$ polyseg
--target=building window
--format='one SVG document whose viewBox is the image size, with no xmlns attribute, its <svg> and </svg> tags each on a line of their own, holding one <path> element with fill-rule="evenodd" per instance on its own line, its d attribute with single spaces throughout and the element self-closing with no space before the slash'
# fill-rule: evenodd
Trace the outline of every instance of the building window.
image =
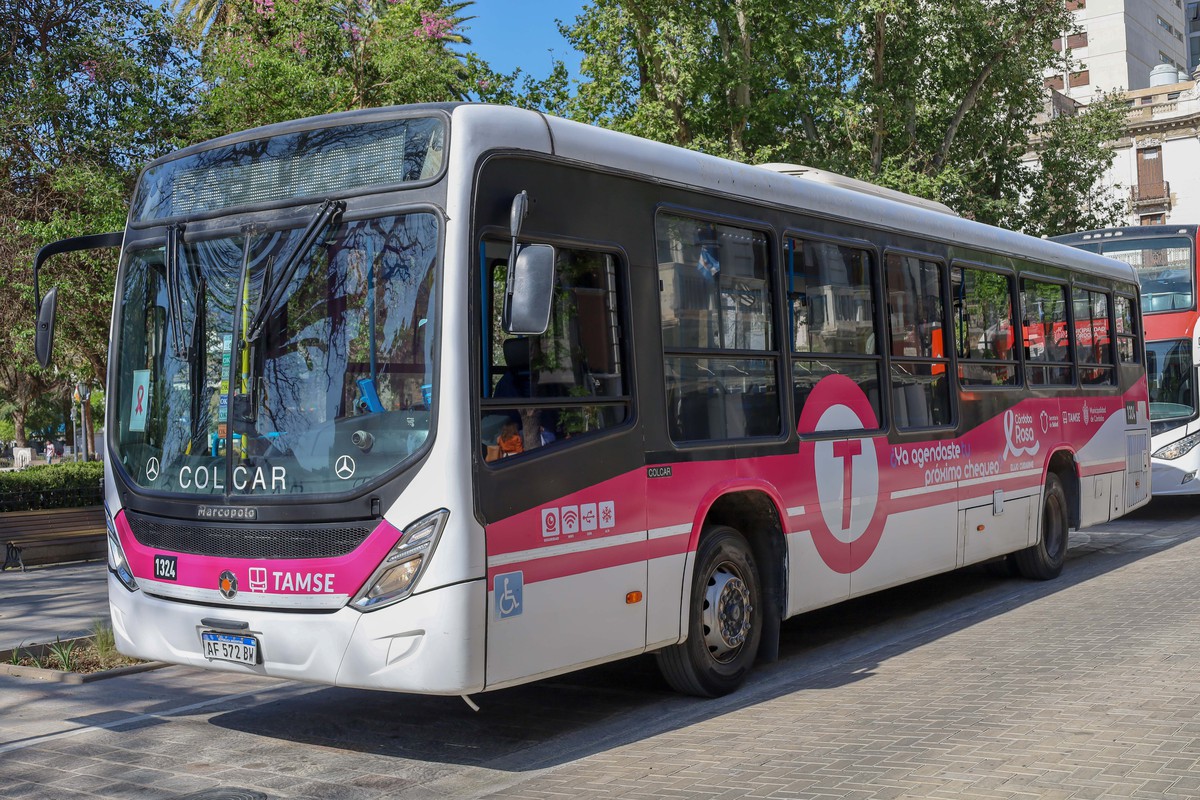
<svg viewBox="0 0 1200 800">
<path fill-rule="evenodd" d="M 1161 213 L 1156 214 L 1143 215 L 1140 218 L 1139 224 L 1144 226 L 1153 225 L 1161 225 L 1165 224 L 1165 215 Z"/>
<path fill-rule="evenodd" d="M 1052 76 L 1044 79 L 1044 87 L 1060 91 L 1064 90 L 1064 81 L 1062 76 Z"/>
<path fill-rule="evenodd" d="M 1086 0 L 1067 0 L 1067 10 L 1070 11 L 1081 10 L 1086 8 Z"/>
<path fill-rule="evenodd" d="M 1079 33 L 1070 35 L 1067 39 L 1067 44 L 1068 48 L 1075 49 L 1087 47 L 1088 43 L 1088 36 L 1086 31 Z"/>
<path fill-rule="evenodd" d="M 1089 70 L 1084 70 L 1082 71 L 1070 73 L 1070 87 L 1073 88 L 1089 85 L 1090 81 L 1090 74 Z"/>
</svg>

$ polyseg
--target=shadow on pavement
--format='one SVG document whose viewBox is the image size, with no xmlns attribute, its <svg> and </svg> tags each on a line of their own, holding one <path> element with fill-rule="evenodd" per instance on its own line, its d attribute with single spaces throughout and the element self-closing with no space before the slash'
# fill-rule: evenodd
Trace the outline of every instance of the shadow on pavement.
<svg viewBox="0 0 1200 800">
<path fill-rule="evenodd" d="M 993 576 L 982 566 L 970 567 L 801 615 L 784 623 L 780 660 L 758 667 L 741 690 L 726 698 L 703 700 L 675 695 L 659 676 L 652 656 L 642 656 L 522 686 L 475 696 L 482 711 L 475 713 L 459 698 L 413 696 L 341 689 L 322 689 L 244 709 L 228 709 L 210 719 L 211 725 L 273 739 L 382 756 L 520 772 L 554 766 L 757 705 L 785 694 L 848 685 L 868 677 L 882 661 L 983 621 L 1102 576 L 1107 573 L 1200 536 L 1191 520 L 1200 515 L 1200 499 L 1183 498 L 1139 511 L 1104 529 L 1073 533 L 1067 567 L 1060 578 L 1045 583 Z"/>
</svg>

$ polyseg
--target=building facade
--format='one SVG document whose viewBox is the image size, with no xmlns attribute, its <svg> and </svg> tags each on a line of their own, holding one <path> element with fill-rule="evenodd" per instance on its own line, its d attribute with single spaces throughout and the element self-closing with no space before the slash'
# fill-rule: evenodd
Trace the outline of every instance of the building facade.
<svg viewBox="0 0 1200 800">
<path fill-rule="evenodd" d="M 1200 22 L 1195 19 L 1200 0 L 1069 0 L 1080 32 L 1065 34 L 1055 43 L 1056 50 L 1065 54 L 1061 69 L 1046 76 L 1046 85 L 1086 104 L 1097 92 L 1144 89 L 1150 86 L 1150 72 L 1159 64 L 1169 64 L 1188 75 L 1196 65 L 1196 50 L 1200 48 Z M 1194 49 L 1189 57 L 1189 46 Z"/>
<path fill-rule="evenodd" d="M 1126 95 L 1131 107 L 1125 135 L 1114 144 L 1115 159 L 1105 180 L 1114 196 L 1129 200 L 1127 225 L 1186 223 L 1200 223 L 1200 94 L 1195 80 L 1131 91 Z"/>
</svg>

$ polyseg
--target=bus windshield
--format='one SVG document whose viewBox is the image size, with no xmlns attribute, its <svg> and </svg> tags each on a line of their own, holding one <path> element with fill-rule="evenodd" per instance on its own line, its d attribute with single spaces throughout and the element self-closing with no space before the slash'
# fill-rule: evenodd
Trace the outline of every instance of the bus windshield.
<svg viewBox="0 0 1200 800">
<path fill-rule="evenodd" d="M 1194 379 L 1190 341 L 1183 339 L 1146 342 L 1147 374 L 1150 404 L 1150 418 L 1152 422 L 1168 420 L 1186 420 L 1195 416 L 1196 410 Z"/>
<path fill-rule="evenodd" d="M 1195 263 L 1190 238 L 1180 236 L 1165 238 L 1105 240 L 1102 245 L 1101 254 L 1130 264 L 1137 271 L 1142 291 L 1142 313 L 1156 313 L 1191 309 L 1194 305 Z"/>
<path fill-rule="evenodd" d="M 422 212 L 331 223 L 307 249 L 300 247 L 303 228 L 268 231 L 245 229 L 239 235 L 180 242 L 172 255 L 164 245 L 128 252 L 117 292 L 119 315 L 113 351 L 116 364 L 114 441 L 117 458 L 135 482 L 146 489 L 208 495 L 268 495 L 349 492 L 414 457 L 429 435 L 433 385 L 434 304 L 439 217 Z M 174 266 L 174 287 L 168 279 L 168 267 Z M 258 314 L 261 333 L 253 335 Z"/>
</svg>

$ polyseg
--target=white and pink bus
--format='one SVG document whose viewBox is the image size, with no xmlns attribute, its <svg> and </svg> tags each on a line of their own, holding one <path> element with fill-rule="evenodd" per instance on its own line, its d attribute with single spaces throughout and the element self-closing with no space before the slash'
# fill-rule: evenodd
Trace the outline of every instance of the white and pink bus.
<svg viewBox="0 0 1200 800">
<path fill-rule="evenodd" d="M 373 109 L 270 126 L 191 147 L 150 164 L 140 177 L 124 232 L 50 245 L 40 256 L 108 243 L 120 248 L 108 382 L 106 470 L 111 613 L 120 651 L 148 659 L 352 687 L 464 696 L 651 651 L 676 689 L 709 697 L 735 690 L 755 661 L 775 658 L 782 619 L 936 573 L 1002 558 L 1028 578 L 1053 579 L 1062 569 L 1069 529 L 1114 519 L 1148 501 L 1149 425 L 1137 278 L 1127 264 L 965 220 L 936 205 L 792 168 L 747 166 L 523 110 L 467 104 Z M 55 295 L 41 301 L 39 358 L 50 358 Z"/>
</svg>

